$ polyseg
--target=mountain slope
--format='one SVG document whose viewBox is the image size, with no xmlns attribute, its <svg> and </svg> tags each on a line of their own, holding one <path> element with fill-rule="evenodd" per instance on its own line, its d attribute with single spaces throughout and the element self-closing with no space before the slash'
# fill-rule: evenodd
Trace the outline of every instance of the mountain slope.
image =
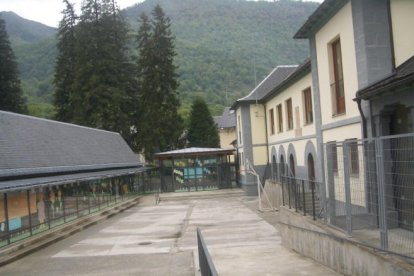
<svg viewBox="0 0 414 276">
<path fill-rule="evenodd" d="M 221 114 L 223 106 L 231 104 L 234 100 L 246 94 L 276 66 L 282 64 L 297 64 L 307 57 L 308 53 L 307 41 L 293 40 L 294 33 L 317 7 L 318 3 L 284 0 L 274 2 L 231 0 L 148 0 L 122 11 L 131 26 L 131 44 L 133 43 L 138 27 L 137 19 L 142 12 L 150 14 L 156 3 L 160 4 L 166 14 L 171 20 L 173 34 L 177 37 L 175 41 L 177 54 L 176 63 L 179 67 L 180 83 L 179 91 L 181 100 L 188 112 L 192 100 L 197 96 L 203 96 L 215 115 Z M 50 117 L 53 88 L 53 70 L 56 54 L 56 30 L 41 24 L 20 18 L 14 14 L 2 11 L 1 16 L 5 19 L 9 34 L 19 65 L 24 90 L 37 115 Z"/>
<path fill-rule="evenodd" d="M 6 23 L 6 29 L 13 44 L 26 43 L 31 43 L 38 42 L 45 39 L 52 37 L 56 34 L 56 29 L 37 22 L 25 19 L 16 14 L 12 12 L 0 12 L 0 17 L 4 19 Z"/>
<path fill-rule="evenodd" d="M 183 102 L 190 102 L 196 95 L 204 95 L 209 103 L 226 105 L 230 104 L 237 98 L 245 94 L 255 86 L 255 74 L 257 83 L 274 67 L 281 64 L 298 64 L 308 55 L 308 48 L 306 42 L 292 39 L 295 32 L 313 11 L 317 8 L 317 3 L 290 1 L 267 2 L 263 1 L 209 0 L 198 1 L 190 0 L 148 0 L 143 3 L 125 10 L 125 15 L 136 31 L 136 20 L 142 12 L 149 14 L 154 5 L 159 3 L 170 18 L 173 32 L 176 37 L 177 63 L 179 69 L 181 85 L 179 89 Z M 226 100 L 226 91 L 228 95 Z"/>
</svg>

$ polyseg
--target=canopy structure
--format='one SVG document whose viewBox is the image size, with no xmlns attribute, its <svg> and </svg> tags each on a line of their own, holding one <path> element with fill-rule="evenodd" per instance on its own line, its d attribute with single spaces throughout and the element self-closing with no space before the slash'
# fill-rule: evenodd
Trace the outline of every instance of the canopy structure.
<svg viewBox="0 0 414 276">
<path fill-rule="evenodd" d="M 159 153 L 155 155 L 159 162 L 161 178 L 161 183 L 162 191 L 167 192 L 194 191 L 198 191 L 227 188 L 231 188 L 235 178 L 235 166 L 230 161 L 234 153 L 234 149 L 209 148 L 189 148 Z"/>
</svg>

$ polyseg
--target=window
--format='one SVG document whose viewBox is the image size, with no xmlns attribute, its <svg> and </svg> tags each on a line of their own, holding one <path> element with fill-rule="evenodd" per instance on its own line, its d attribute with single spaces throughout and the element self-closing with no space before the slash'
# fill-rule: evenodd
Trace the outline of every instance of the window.
<svg viewBox="0 0 414 276">
<path fill-rule="evenodd" d="M 345 103 L 344 86 L 343 73 L 342 62 L 341 45 L 339 37 L 338 39 L 331 43 L 332 60 L 331 62 L 332 66 L 331 71 L 332 71 L 331 76 L 332 83 L 331 84 L 331 90 L 333 110 L 333 115 L 339 115 L 345 113 Z"/>
<path fill-rule="evenodd" d="M 283 119 L 282 110 L 282 106 L 280 103 L 277 107 L 278 121 L 278 132 L 283 132 Z"/>
<path fill-rule="evenodd" d="M 275 125 L 274 116 L 274 110 L 273 108 L 269 110 L 270 126 L 270 134 L 273 135 L 275 134 L 275 127 L 274 123 Z"/>
<path fill-rule="evenodd" d="M 286 101 L 287 122 L 287 130 L 289 130 L 293 129 L 293 117 L 292 102 L 291 98 L 287 100 Z"/>
<path fill-rule="evenodd" d="M 311 88 L 309 87 L 303 91 L 304 112 L 304 118 L 305 124 L 309 124 L 313 123 L 313 112 L 312 101 Z"/>
<path fill-rule="evenodd" d="M 349 163 L 350 173 L 353 174 L 359 174 L 359 159 L 358 148 L 358 144 L 356 139 L 351 139 L 347 141 L 348 145 L 349 155 Z"/>
<path fill-rule="evenodd" d="M 242 140 L 241 129 L 241 118 L 239 114 L 238 119 L 238 132 L 239 140 L 239 144 L 242 144 Z"/>
<path fill-rule="evenodd" d="M 336 142 L 328 142 L 328 146 L 330 153 L 329 155 L 328 153 L 328 163 L 331 163 L 332 165 L 332 169 L 334 173 L 338 173 L 338 164 L 337 151 L 337 147 Z"/>
</svg>

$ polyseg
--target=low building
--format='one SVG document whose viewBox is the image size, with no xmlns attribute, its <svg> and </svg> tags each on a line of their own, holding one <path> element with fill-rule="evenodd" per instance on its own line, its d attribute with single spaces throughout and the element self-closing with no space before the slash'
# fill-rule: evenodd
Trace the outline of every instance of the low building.
<svg viewBox="0 0 414 276">
<path fill-rule="evenodd" d="M 93 212 L 127 198 L 144 190 L 150 176 L 148 171 L 137 159 L 134 153 L 119 134 L 112 132 L 7 112 L 0 110 L 0 247 L 49 229 Z"/>
</svg>

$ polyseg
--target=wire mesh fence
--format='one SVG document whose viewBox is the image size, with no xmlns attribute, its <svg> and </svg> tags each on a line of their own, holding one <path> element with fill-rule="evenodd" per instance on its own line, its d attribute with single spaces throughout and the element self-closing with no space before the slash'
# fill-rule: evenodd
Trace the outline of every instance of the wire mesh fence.
<svg viewBox="0 0 414 276">
<path fill-rule="evenodd" d="M 324 145 L 324 160 L 327 210 L 326 217 L 328 223 L 342 229 L 363 242 L 382 249 L 409 256 L 414 256 L 414 135 L 407 135 L 358 140 L 354 139 L 341 142 L 331 142 Z"/>
</svg>

